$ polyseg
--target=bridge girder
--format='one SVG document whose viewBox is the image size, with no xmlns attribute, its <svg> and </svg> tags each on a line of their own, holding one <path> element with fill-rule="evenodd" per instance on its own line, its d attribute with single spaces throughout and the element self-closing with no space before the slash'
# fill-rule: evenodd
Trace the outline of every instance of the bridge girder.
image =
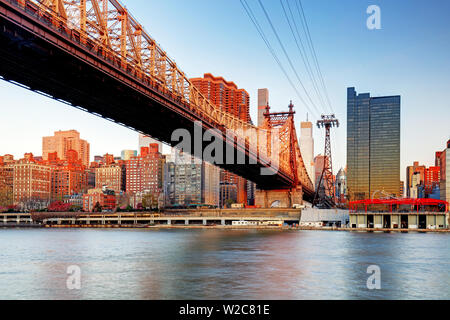
<svg viewBox="0 0 450 320">
<path fill-rule="evenodd" d="M 256 157 L 258 163 L 254 166 L 218 164 L 224 168 L 257 183 L 261 189 L 291 188 L 298 184 L 303 185 L 306 195 L 312 184 L 304 170 L 293 123 L 286 128 L 281 139 L 280 153 L 272 154 L 268 136 L 274 133 L 262 128 L 256 127 L 216 107 L 193 86 L 185 75 L 119 2 L 114 0 L 47 0 L 0 0 L 0 21 L 2 29 L 0 33 L 1 51 L 0 75 L 7 80 L 11 80 L 87 111 L 113 120 L 130 128 L 153 136 L 172 145 L 171 132 L 175 128 L 184 128 L 191 130 L 194 121 L 202 121 L 202 130 L 219 129 L 222 141 L 227 141 L 230 132 L 237 137 L 232 144 L 237 154 L 242 153 L 247 161 Z M 273 161 L 273 157 L 280 159 L 279 170 L 274 176 L 261 177 L 259 171 Z M 155 119 L 150 126 L 146 117 Z M 289 150 L 289 157 L 283 151 Z M 294 164 L 298 170 L 292 170 Z"/>
</svg>

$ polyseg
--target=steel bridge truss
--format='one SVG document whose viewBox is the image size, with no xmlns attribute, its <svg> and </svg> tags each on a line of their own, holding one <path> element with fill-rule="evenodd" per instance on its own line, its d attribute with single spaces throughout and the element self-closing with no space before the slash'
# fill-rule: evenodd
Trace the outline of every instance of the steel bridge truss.
<svg viewBox="0 0 450 320">
<path fill-rule="evenodd" d="M 306 171 L 301 155 L 296 136 L 293 115 L 288 116 L 282 124 L 269 121 L 265 127 L 261 128 L 252 125 L 222 110 L 211 103 L 190 81 L 177 65 L 146 31 L 123 5 L 118 0 L 1 0 L 15 4 L 57 28 L 75 36 L 80 43 L 107 59 L 120 62 L 122 68 L 142 82 L 156 84 L 163 91 L 173 95 L 184 105 L 188 106 L 190 112 L 217 128 L 227 136 L 234 136 L 240 146 L 244 146 L 251 153 L 257 155 L 264 163 L 279 163 L 279 167 L 284 175 L 291 177 L 294 186 L 300 184 L 306 188 L 313 189 L 312 182 Z M 279 145 L 279 152 L 272 152 L 274 143 Z"/>
</svg>

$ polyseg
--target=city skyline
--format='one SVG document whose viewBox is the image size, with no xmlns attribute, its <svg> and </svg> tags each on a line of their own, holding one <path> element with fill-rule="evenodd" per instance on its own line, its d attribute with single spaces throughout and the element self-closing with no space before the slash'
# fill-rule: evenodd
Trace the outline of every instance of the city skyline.
<svg viewBox="0 0 450 320">
<path fill-rule="evenodd" d="M 90 0 L 0 0 L 0 105 L 3 112 L 0 130 L 0 251 L 3 257 L 0 267 L 0 300 L 145 300 L 170 318 L 286 318 L 286 313 L 298 315 L 305 300 L 449 300 L 450 226 L 450 108 L 449 98 L 450 0 L 349 0 L 345 1 L 289 0 L 198 0 L 194 1 Z"/>
<path fill-rule="evenodd" d="M 345 102 L 346 86 L 356 86 L 360 92 L 372 91 L 376 97 L 381 92 L 386 95 L 397 94 L 402 96 L 401 180 L 405 180 L 405 167 L 416 160 L 430 166 L 434 160 L 433 153 L 450 137 L 445 122 L 450 114 L 445 94 L 449 78 L 448 66 L 443 63 L 449 44 L 442 41 L 449 31 L 448 22 L 444 13 L 449 4 L 440 1 L 436 7 L 429 8 L 424 1 L 413 1 L 410 6 L 380 1 L 383 30 L 368 30 L 365 26 L 367 2 L 349 2 L 346 7 L 333 3 L 327 5 L 328 10 L 324 10 L 324 4 L 304 0 L 305 10 L 318 56 L 337 116 L 344 125 L 332 135 L 335 174 L 345 164 L 345 137 L 346 123 Z M 270 104 L 274 111 L 285 109 L 291 98 L 295 103 L 297 134 L 300 121 L 306 120 L 307 111 L 287 84 L 238 2 L 219 2 L 211 3 L 200 1 L 190 5 L 174 1 L 159 3 L 146 3 L 130 0 L 127 5 L 156 39 L 164 39 L 163 46 L 190 77 L 200 76 L 208 72 L 235 81 L 250 94 L 251 115 L 253 122 L 257 122 L 257 88 L 268 88 L 270 92 Z M 27 151 L 39 156 L 39 139 L 58 130 L 76 129 L 92 144 L 92 155 L 112 152 L 118 156 L 123 149 L 135 148 L 138 134 L 130 130 L 15 86 L 1 81 L 0 86 L 4 105 L 8 107 L 0 134 L 15 138 L 4 141 L 0 147 L 0 154 L 10 153 L 20 158 Z M 283 37 L 289 45 L 293 43 L 279 7 L 269 11 Z M 201 23 L 212 27 L 199 29 L 198 22 L 192 22 L 192 15 L 197 14 L 196 9 L 205 5 L 212 14 Z M 180 23 L 191 21 L 183 31 L 166 28 L 168 14 L 180 16 Z M 227 27 L 226 18 L 235 17 L 233 28 L 219 40 L 208 36 L 219 29 Z M 323 133 L 314 129 L 315 155 L 323 153 Z M 240 51 L 232 38 L 245 40 L 252 49 L 247 52 Z M 264 18 L 256 3 L 250 2 L 261 22 Z M 410 34 L 417 34 L 423 38 L 420 47 Z M 199 40 L 187 35 L 194 30 L 202 35 Z M 361 40 L 366 40 L 363 50 L 358 45 Z M 175 6 L 179 8 L 185 6 L 186 10 L 172 11 Z M 335 31 L 325 27 L 331 24 L 336 25 Z M 213 19 L 216 12 L 222 12 L 218 19 Z M 191 47 L 185 48 L 186 41 L 192 42 Z M 223 48 L 223 42 L 230 43 L 229 48 Z M 187 33 L 181 41 L 179 32 Z M 307 80 L 306 73 L 301 73 L 302 79 Z M 205 45 L 204 38 L 210 39 L 210 43 Z M 33 141 L 28 147 L 23 141 Z M 265 30 L 270 33 L 269 27 L 264 23 Z M 198 50 L 207 46 L 212 50 Z M 414 24 L 408 23 L 409 19 L 416 20 Z M 262 70 L 255 75 L 251 70 Z M 272 4 L 266 3 L 267 8 L 272 9 Z M 342 14 L 348 18 L 342 23 Z M 310 114 L 311 122 L 317 120 Z M 348 70 L 348 64 L 356 67 Z M 153 14 L 158 10 L 160 15 Z"/>
</svg>

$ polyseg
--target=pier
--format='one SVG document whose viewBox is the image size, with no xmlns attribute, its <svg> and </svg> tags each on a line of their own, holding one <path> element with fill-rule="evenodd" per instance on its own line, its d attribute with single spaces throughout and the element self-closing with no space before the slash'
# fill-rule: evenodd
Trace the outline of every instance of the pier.
<svg viewBox="0 0 450 320">
<path fill-rule="evenodd" d="M 40 226 L 45 227 L 115 227 L 175 226 L 224 226 L 280 226 L 285 225 L 294 226 L 299 225 L 301 218 L 301 209 L 199 209 L 194 210 L 186 209 L 180 210 L 170 210 L 160 213 L 141 212 L 131 213 L 35 213 L 16 213 L 0 214 L 0 227 L 36 227 Z"/>
</svg>

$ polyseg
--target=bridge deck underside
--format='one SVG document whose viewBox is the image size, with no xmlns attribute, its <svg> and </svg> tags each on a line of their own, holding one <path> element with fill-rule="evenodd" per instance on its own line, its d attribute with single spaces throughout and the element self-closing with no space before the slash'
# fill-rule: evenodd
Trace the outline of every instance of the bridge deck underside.
<svg viewBox="0 0 450 320">
<path fill-rule="evenodd" d="M 215 124 L 209 123 L 200 116 L 193 113 L 176 97 L 134 77 L 131 71 L 122 69 L 119 61 L 108 60 L 94 51 L 89 50 L 65 33 L 57 31 L 43 23 L 9 7 L 7 2 L 0 1 L 0 74 L 5 80 L 17 82 L 35 91 L 41 92 L 80 108 L 154 137 L 173 146 L 179 143 L 171 141 L 172 131 L 182 128 L 188 130 L 193 135 L 195 121 L 203 121 L 203 130 L 216 128 Z M 266 166 L 260 162 L 248 165 L 250 158 L 255 159 L 254 155 L 234 145 L 236 158 L 238 153 L 245 154 L 246 165 L 234 165 L 219 164 L 217 165 L 256 183 L 259 189 L 286 189 L 292 186 L 292 178 L 280 172 L 273 175 L 260 175 L 260 169 Z M 306 198 L 311 198 L 312 190 L 304 190 Z M 204 143 L 204 147 L 209 143 Z"/>
</svg>

